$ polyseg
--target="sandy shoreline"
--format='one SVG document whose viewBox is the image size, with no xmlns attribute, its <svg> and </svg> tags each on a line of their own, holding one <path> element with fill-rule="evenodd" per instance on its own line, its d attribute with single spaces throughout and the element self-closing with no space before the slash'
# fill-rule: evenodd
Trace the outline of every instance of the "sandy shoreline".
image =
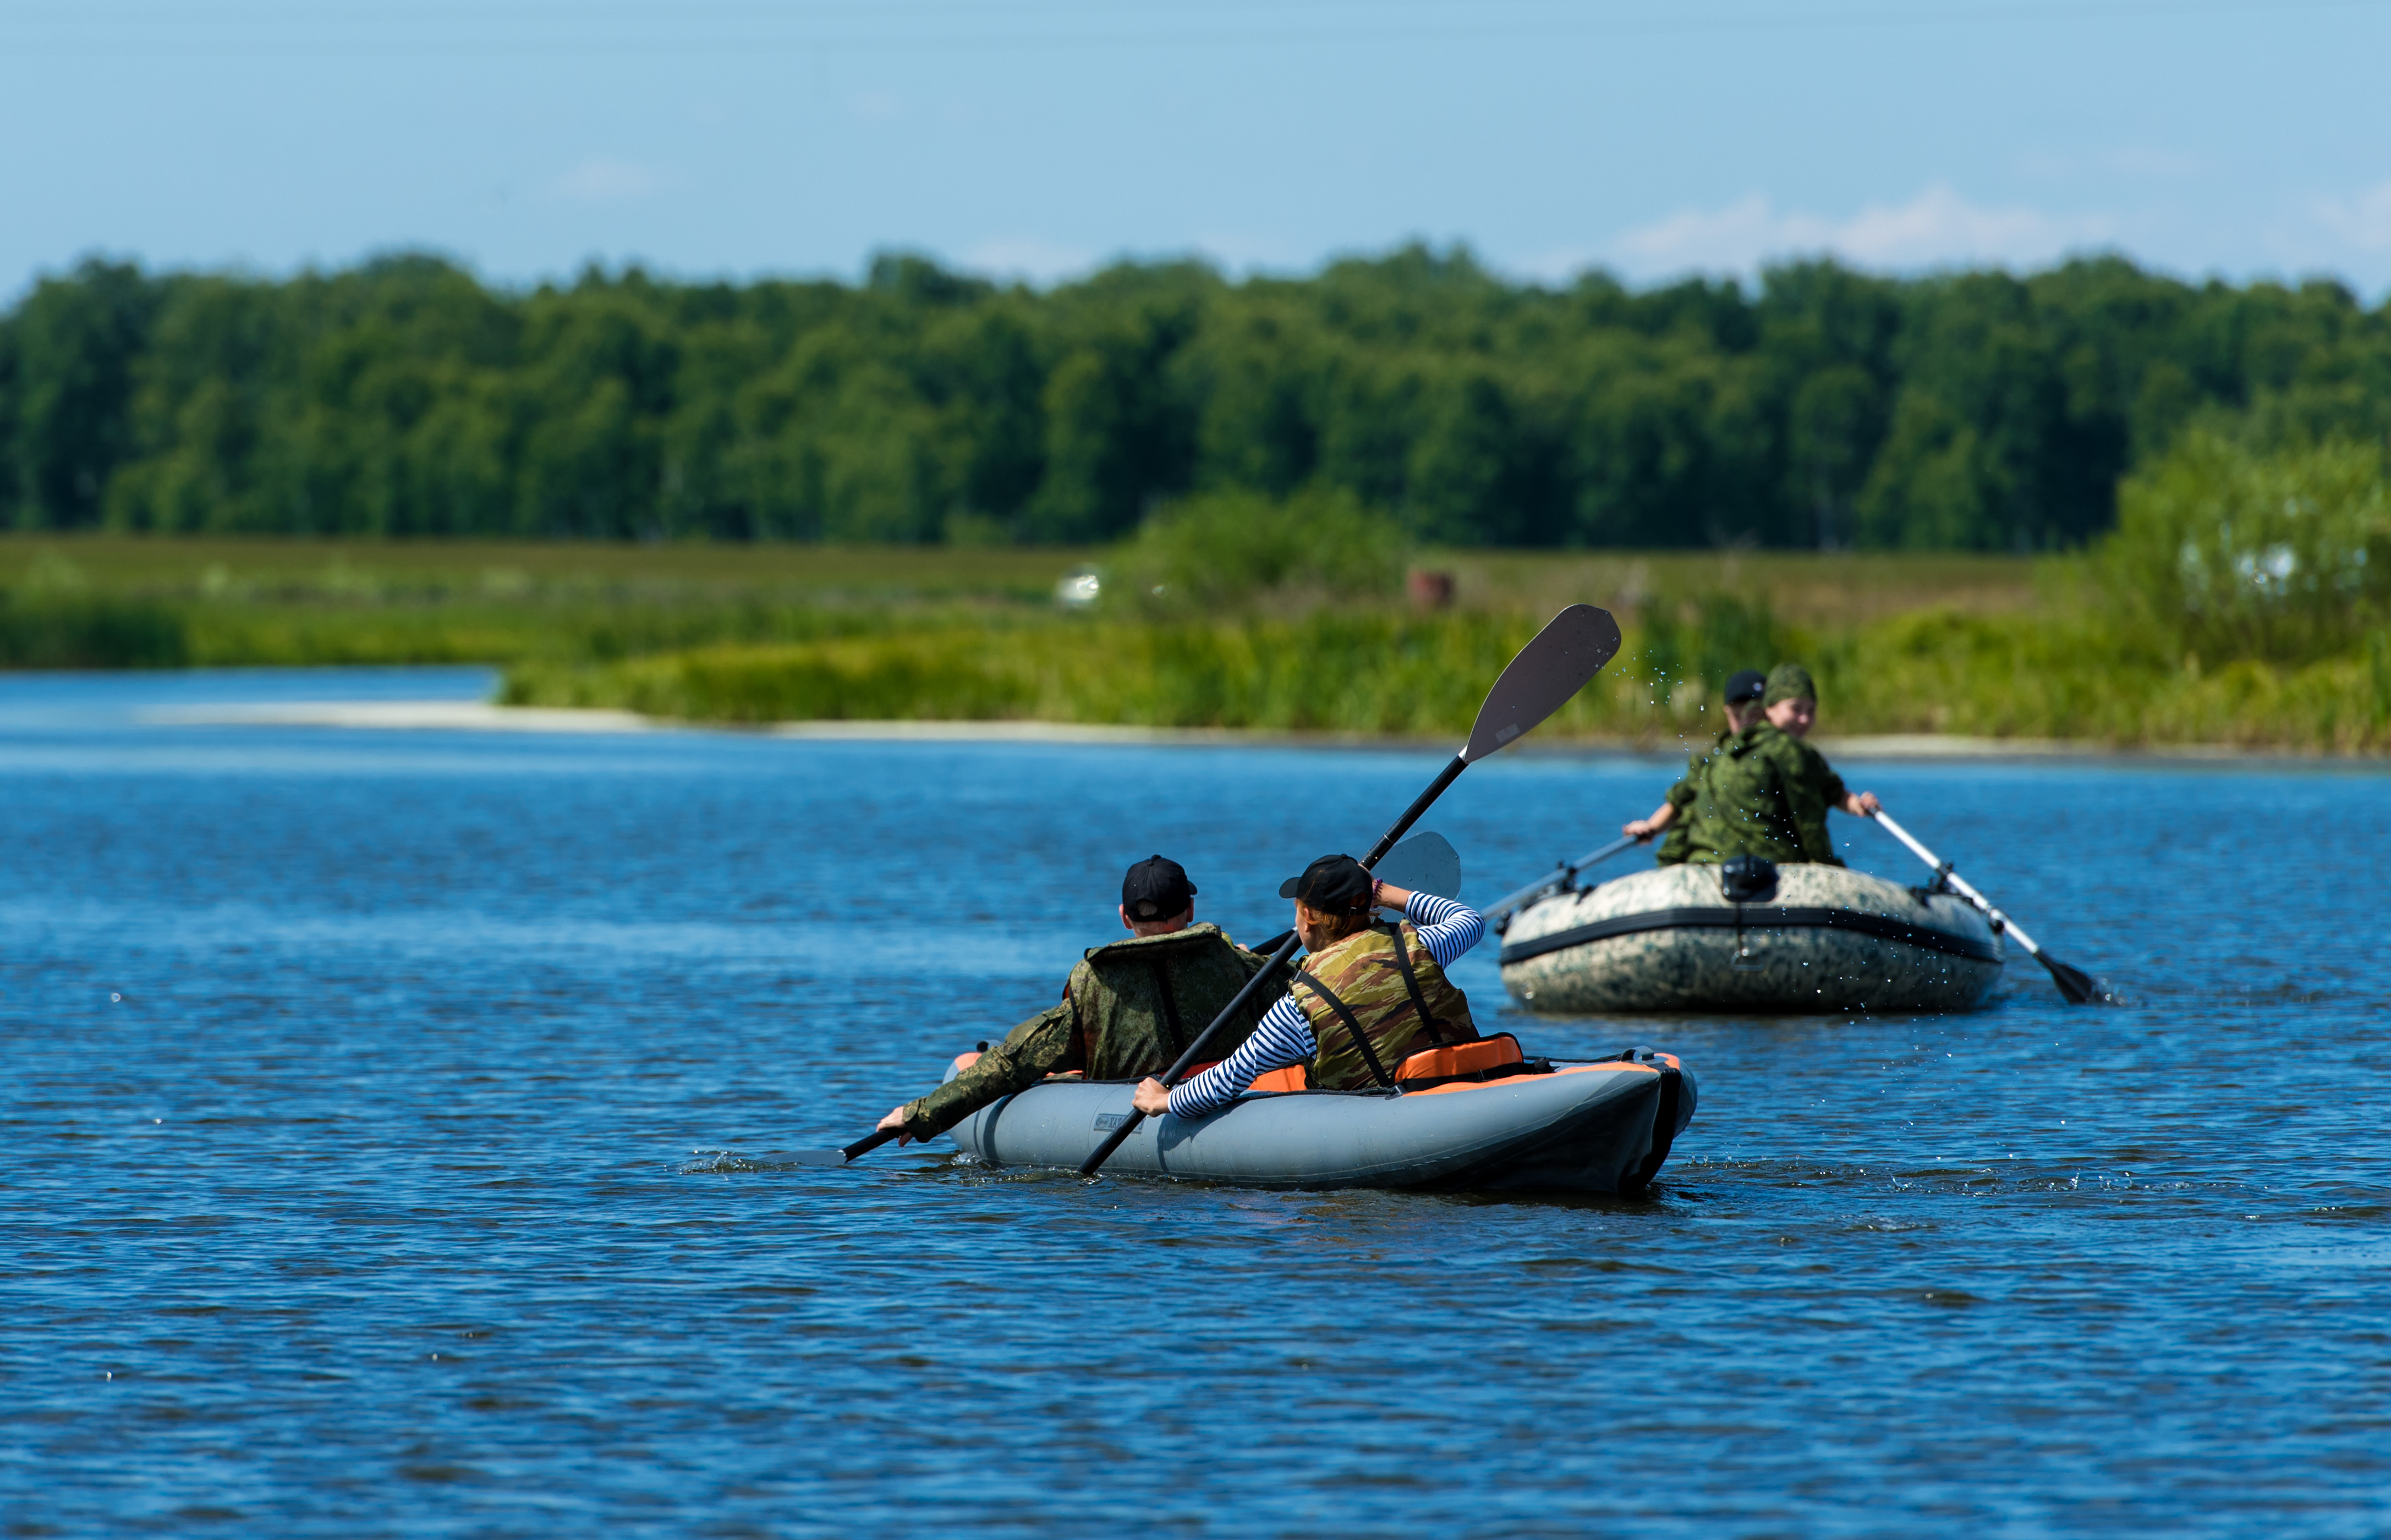
<svg viewBox="0 0 2391 1540">
<path fill-rule="evenodd" d="M 662 720 L 616 710 L 502 706 L 487 702 L 450 700 L 322 701 L 213 704 L 155 708 L 140 712 L 140 720 L 157 725 L 203 726 L 304 726 L 391 731 L 426 730 L 557 735 L 605 735 L 723 731 L 802 740 L 871 742 L 957 742 L 1387 749 L 1443 748 L 1446 739 L 1393 736 L 1134 726 L 1025 721 L 825 721 L 782 723 L 752 727 Z M 2223 745 L 2167 745 L 2121 748 L 2060 739 L 1998 738 L 1914 734 L 1820 737 L 1818 746 L 1832 757 L 1850 760 L 2043 762 L 2140 760 L 2257 764 L 2379 765 L 2386 762 Z M 1686 747 L 1669 739 L 1645 745 L 1622 738 L 1543 737 L 1522 744 L 1517 752 L 1674 759 Z"/>
</svg>

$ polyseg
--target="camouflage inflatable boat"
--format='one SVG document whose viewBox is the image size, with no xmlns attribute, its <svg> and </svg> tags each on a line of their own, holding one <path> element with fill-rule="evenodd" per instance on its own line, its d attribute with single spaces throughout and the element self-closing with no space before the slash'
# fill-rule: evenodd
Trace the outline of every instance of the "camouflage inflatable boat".
<svg viewBox="0 0 2391 1540">
<path fill-rule="evenodd" d="M 1505 986 L 1519 1005 L 1540 1013 L 1565 1014 L 1711 1009 L 1790 1014 L 1862 1010 L 1900 1012 L 1968 1010 L 1981 1006 L 2002 973 L 2002 944 L 1983 915 L 1953 893 L 1907 887 L 1845 868 L 1809 864 L 1777 866 L 1758 863 L 1669 866 L 1638 873 L 1580 892 L 1559 892 L 1518 912 L 1504 931 L 1500 960 Z"/>
<path fill-rule="evenodd" d="M 1650 1182 L 1696 1109 L 1696 1083 L 1671 1056 L 1636 1048 L 1610 1061 L 1564 1064 L 1529 1059 L 1498 1079 L 1460 1079 L 1395 1091 L 1255 1091 L 1203 1119 L 1150 1118 L 1144 1121 L 1105 1163 L 1106 1174 L 1157 1175 L 1245 1187 L 1285 1188 L 1414 1188 L 1635 1193 Z M 1131 1084 L 1062 1078 L 1042 1082 L 978 1111 L 949 1132 L 968 1157 L 992 1166 L 1076 1169 L 1131 1110 Z"/>
</svg>

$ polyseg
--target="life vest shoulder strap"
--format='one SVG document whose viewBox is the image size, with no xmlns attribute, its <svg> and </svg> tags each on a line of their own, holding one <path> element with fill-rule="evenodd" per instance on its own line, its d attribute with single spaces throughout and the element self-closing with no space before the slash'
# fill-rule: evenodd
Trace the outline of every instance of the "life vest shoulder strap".
<svg viewBox="0 0 2391 1540">
<path fill-rule="evenodd" d="M 1395 961 L 1422 1026 L 1434 1046 L 1444 1046 L 1447 1041 L 1441 1021 L 1430 1009 L 1419 984 L 1409 954 L 1405 936 L 1401 924 L 1389 922 L 1383 928 L 1392 942 Z"/>
<path fill-rule="evenodd" d="M 1394 1081 L 1384 1067 L 1361 1023 L 1348 1006 L 1326 985 L 1309 971 L 1298 968 L 1294 976 L 1299 982 L 1312 989 L 1325 1000 L 1352 1038 L 1371 1072 L 1382 1088 L 1393 1089 Z"/>
</svg>

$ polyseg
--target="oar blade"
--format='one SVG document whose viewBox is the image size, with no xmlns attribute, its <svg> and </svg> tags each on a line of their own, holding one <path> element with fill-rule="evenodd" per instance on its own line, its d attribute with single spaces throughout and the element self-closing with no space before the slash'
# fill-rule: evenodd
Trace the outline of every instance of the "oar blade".
<svg viewBox="0 0 2391 1540">
<path fill-rule="evenodd" d="M 790 1165 L 813 1167 L 827 1166 L 843 1166 L 848 1163 L 848 1159 L 842 1149 L 802 1149 L 788 1152 L 783 1158 Z"/>
<path fill-rule="evenodd" d="M 1565 704 L 1618 653 L 1622 638 L 1618 624 L 1609 612 L 1587 605 L 1572 605 L 1562 610 L 1511 661 L 1488 695 L 1460 758 L 1472 764 L 1519 739 Z"/>
<path fill-rule="evenodd" d="M 1395 886 L 1453 900 L 1458 896 L 1463 879 L 1460 857 L 1448 841 L 1435 832 L 1422 832 L 1402 842 L 1388 853 L 1373 869 L 1373 876 Z"/>
<path fill-rule="evenodd" d="M 2064 998 L 2073 1004 L 2099 1003 L 2107 1004 L 2113 1003 L 2114 995 L 2086 972 L 2044 954 L 2037 954 L 2037 959 L 2049 973 Z"/>
</svg>

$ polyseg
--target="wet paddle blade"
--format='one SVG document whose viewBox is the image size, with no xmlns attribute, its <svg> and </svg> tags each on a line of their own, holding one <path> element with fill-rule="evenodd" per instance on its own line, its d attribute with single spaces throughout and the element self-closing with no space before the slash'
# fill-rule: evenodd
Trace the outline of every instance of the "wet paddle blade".
<svg viewBox="0 0 2391 1540">
<path fill-rule="evenodd" d="M 799 1166 L 842 1166 L 849 1162 L 846 1154 L 841 1149 L 804 1149 L 788 1152 L 784 1159 L 788 1164 Z"/>
<path fill-rule="evenodd" d="M 1372 875 L 1396 886 L 1448 899 L 1457 899 L 1462 880 L 1461 860 L 1453 846 L 1439 833 L 1424 832 L 1408 839 L 1389 852 L 1376 865 Z"/>
<path fill-rule="evenodd" d="M 1621 645 L 1621 632 L 1610 613 L 1590 606 L 1573 604 L 1561 611 L 1511 661 L 1486 699 L 1459 758 L 1469 764 L 1483 759 L 1523 736 L 1564 705 L 1615 656 Z"/>
<path fill-rule="evenodd" d="M 2097 1003 L 2107 1004 L 2113 1002 L 2113 995 L 2084 971 L 2043 954 L 2037 954 L 2037 959 L 2049 974 L 2055 985 L 2071 1004 Z"/>
</svg>

